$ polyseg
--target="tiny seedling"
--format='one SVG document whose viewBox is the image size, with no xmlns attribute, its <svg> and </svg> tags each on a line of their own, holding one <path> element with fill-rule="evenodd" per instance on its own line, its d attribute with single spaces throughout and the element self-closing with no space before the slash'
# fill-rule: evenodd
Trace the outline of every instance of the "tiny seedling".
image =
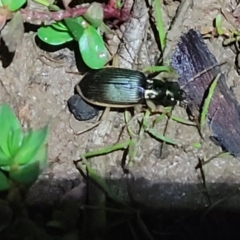
<svg viewBox="0 0 240 240">
<path fill-rule="evenodd" d="M 215 19 L 215 24 L 216 30 L 218 35 L 221 36 L 224 34 L 224 31 L 222 27 L 222 15 L 220 14 L 219 13 Z"/>
<path fill-rule="evenodd" d="M 60 45 L 73 40 L 78 42 L 79 50 L 84 61 L 87 66 L 93 69 L 97 69 L 101 68 L 110 60 L 109 55 L 102 37 L 98 29 L 103 29 L 107 31 L 105 26 L 103 22 L 103 8 L 101 4 L 94 3 L 89 7 L 87 12 L 82 16 L 74 18 L 67 18 L 61 21 L 52 24 L 48 26 L 43 26 L 39 28 L 37 32 L 37 36 L 44 42 L 51 45 Z"/>
<path fill-rule="evenodd" d="M 0 146 L 0 190 L 8 190 L 13 182 L 18 183 L 29 184 L 33 183 L 41 172 L 46 166 L 47 154 L 47 150 L 46 141 L 48 133 L 48 127 L 46 126 L 36 131 L 30 130 L 23 132 L 19 121 L 12 110 L 7 104 L 0 105 L 0 127 L 1 131 Z"/>
<path fill-rule="evenodd" d="M 196 149 L 200 149 L 202 146 L 203 145 L 199 142 L 194 142 L 196 143 L 192 143 L 191 146 Z"/>
<path fill-rule="evenodd" d="M 237 42 L 239 42 L 240 40 L 240 32 L 235 28 L 237 27 L 233 26 L 232 29 L 227 29 L 222 26 L 222 14 L 218 14 L 215 19 L 215 27 L 214 31 L 216 32 L 217 36 L 222 36 L 223 38 L 223 46 L 227 46 L 231 44 L 235 44 L 236 47 L 239 48 Z"/>
</svg>

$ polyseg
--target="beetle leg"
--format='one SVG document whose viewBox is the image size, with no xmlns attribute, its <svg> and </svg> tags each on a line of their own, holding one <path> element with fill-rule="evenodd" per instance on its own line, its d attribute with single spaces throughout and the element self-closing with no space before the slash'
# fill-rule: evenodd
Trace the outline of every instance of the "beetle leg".
<svg viewBox="0 0 240 240">
<path fill-rule="evenodd" d="M 76 135 L 79 135 L 91 130 L 92 129 L 96 127 L 104 120 L 106 120 L 108 115 L 110 111 L 110 108 L 108 107 L 106 107 L 100 118 L 96 123 L 89 127 L 83 130 L 76 133 Z"/>
<path fill-rule="evenodd" d="M 106 107 L 102 115 L 99 120 L 99 122 L 107 119 L 108 115 L 110 111 L 110 107 Z"/>
<path fill-rule="evenodd" d="M 156 109 L 156 105 L 150 100 L 146 100 L 146 103 L 149 108 L 150 108 L 151 112 L 154 112 Z"/>
<path fill-rule="evenodd" d="M 163 113 L 167 114 L 168 113 L 168 109 L 167 111 L 164 106 L 160 105 L 158 105 L 156 106 L 152 101 L 148 100 L 146 100 L 146 103 L 147 105 L 150 109 L 152 113 Z"/>
<path fill-rule="evenodd" d="M 156 109 L 153 109 L 155 110 L 151 112 L 158 113 L 165 113 L 165 114 L 169 112 L 170 111 L 166 110 L 164 106 L 160 105 L 156 106 Z"/>
<path fill-rule="evenodd" d="M 91 130 L 92 129 L 96 127 L 100 124 L 101 121 L 98 121 L 98 122 L 87 128 L 81 131 L 79 131 L 75 134 L 77 135 L 80 135 Z"/>
<path fill-rule="evenodd" d="M 113 57 L 112 66 L 114 67 L 118 67 L 119 65 L 119 59 L 117 54 L 116 53 Z"/>
<path fill-rule="evenodd" d="M 150 109 L 152 113 L 165 113 L 169 112 L 165 109 L 165 107 L 161 105 L 157 105 L 157 106 L 150 100 L 146 100 L 146 104 L 149 109 Z M 136 105 L 135 107 L 134 105 L 134 109 L 138 115 L 140 113 L 143 111 L 148 109 L 146 108 L 145 108 L 141 105 Z"/>
<path fill-rule="evenodd" d="M 142 111 L 142 106 L 141 105 L 138 105 L 134 106 L 134 109 L 136 113 L 141 113 Z"/>
</svg>

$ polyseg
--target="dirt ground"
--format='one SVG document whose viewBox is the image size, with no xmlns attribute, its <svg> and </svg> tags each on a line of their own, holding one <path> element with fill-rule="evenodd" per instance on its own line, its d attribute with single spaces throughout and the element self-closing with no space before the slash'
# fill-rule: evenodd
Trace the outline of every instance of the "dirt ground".
<svg viewBox="0 0 240 240">
<path fill-rule="evenodd" d="M 18 114 L 24 127 L 38 128 L 46 124 L 50 124 L 51 128 L 48 144 L 49 148 L 49 166 L 40 177 L 38 181 L 30 190 L 28 196 L 28 204 L 52 203 L 61 198 L 80 183 L 81 179 L 73 161 L 79 159 L 81 154 L 87 151 L 100 148 L 117 142 L 124 123 L 123 113 L 113 111 L 106 120 L 93 130 L 80 135 L 76 133 L 90 126 L 93 122 L 79 122 L 69 113 L 66 102 L 73 94 L 75 84 L 80 80 L 80 76 L 66 72 L 70 66 L 73 71 L 77 71 L 75 66 L 73 53 L 67 49 L 62 50 L 65 61 L 64 67 L 53 67 L 42 62 L 37 57 L 43 52 L 33 44 L 33 32 L 29 32 L 24 35 L 22 43 L 18 48 L 12 63 L 6 68 L 1 67 L 0 78 L 2 83 L 0 100 L 10 104 Z M 180 143 L 179 147 L 164 145 L 162 153 L 160 150 L 161 144 L 146 134 L 138 148 L 136 161 L 130 169 L 132 177 L 124 175 L 121 167 L 122 151 L 94 158 L 90 160 L 93 167 L 99 174 L 108 180 L 109 185 L 120 199 L 127 201 L 132 200 L 149 207 L 155 207 L 201 209 L 209 205 L 209 198 L 205 193 L 201 174 L 199 170 L 195 170 L 199 158 L 210 157 L 222 150 L 210 141 L 207 134 L 204 143 L 200 137 L 198 131 L 195 126 L 187 126 L 170 120 L 166 135 Z M 122 40 L 115 37 L 108 41 L 113 50 L 119 45 L 117 52 L 119 56 L 119 67 L 131 68 L 141 70 L 144 66 L 154 65 L 160 54 L 158 49 L 150 22 L 154 20 L 149 17 L 148 8 L 144 0 L 136 0 L 133 7 L 133 14 L 139 18 L 132 18 L 122 26 L 118 33 Z M 212 203 L 227 198 L 220 205 L 225 208 L 240 209 L 239 193 L 240 173 L 240 167 L 238 159 L 231 157 L 225 158 L 216 158 L 204 167 L 204 171 L 208 190 Z M 213 20 L 226 0 L 211 0 L 195 1 L 192 7 L 187 7 L 191 1 L 186 0 L 181 17 L 169 31 L 167 46 L 169 50 L 165 58 L 169 60 L 174 47 L 182 33 L 191 28 L 201 30 L 205 27 L 211 27 Z M 228 75 L 228 86 L 233 85 L 233 81 L 239 78 L 234 68 L 235 54 L 228 48 L 223 48 L 221 44 L 222 39 L 205 40 L 210 49 L 214 54 L 219 62 L 227 60 L 228 64 L 223 69 Z M 165 27 L 168 28 L 180 2 L 168 0 L 164 8 Z M 177 105 L 173 114 L 188 120 L 187 110 Z M 159 132 L 163 132 L 166 122 L 164 121 L 157 125 Z M 195 149 L 190 145 L 202 141 L 202 149 Z M 236 95 L 240 101 L 240 92 L 237 88 Z M 120 139 L 127 138 L 126 133 Z M 79 193 L 75 197 L 81 197 Z"/>
</svg>

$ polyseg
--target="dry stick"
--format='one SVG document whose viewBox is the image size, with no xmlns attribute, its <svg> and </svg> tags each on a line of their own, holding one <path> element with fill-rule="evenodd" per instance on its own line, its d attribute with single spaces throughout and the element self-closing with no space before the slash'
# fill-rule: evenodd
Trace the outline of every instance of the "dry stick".
<svg viewBox="0 0 240 240">
<path fill-rule="evenodd" d="M 35 10 L 25 9 L 21 9 L 21 13 L 23 18 L 25 22 L 34 23 L 38 22 L 48 25 L 52 24 L 53 22 L 62 20 L 66 18 L 72 18 L 80 16 L 86 13 L 89 7 L 86 7 L 78 6 L 74 8 L 69 8 L 69 9 L 56 12 L 39 11 Z M 122 21 L 126 21 L 129 19 L 130 15 L 129 10 L 125 9 L 126 8 L 120 9 L 116 9 L 114 8 L 109 5 L 103 5 L 104 19 L 114 18 L 118 19 Z"/>
<path fill-rule="evenodd" d="M 105 120 L 110 111 L 110 108 L 108 107 L 106 107 L 103 112 L 102 115 L 101 115 L 99 120 L 91 126 L 83 130 L 77 132 L 76 135 L 80 135 L 91 130 L 96 127 L 101 123 L 102 123 L 103 120 Z"/>
</svg>

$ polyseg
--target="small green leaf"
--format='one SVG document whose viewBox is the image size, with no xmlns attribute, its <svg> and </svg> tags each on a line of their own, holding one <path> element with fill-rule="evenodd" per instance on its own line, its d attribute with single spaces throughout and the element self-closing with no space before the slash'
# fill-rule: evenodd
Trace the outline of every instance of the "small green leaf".
<svg viewBox="0 0 240 240">
<path fill-rule="evenodd" d="M 83 34 L 79 41 L 79 48 L 83 59 L 86 65 L 93 69 L 97 69 L 101 68 L 109 61 L 108 56 L 108 52 L 104 44 L 102 37 L 94 27 L 90 26 L 89 27 L 85 29 Z"/>
<path fill-rule="evenodd" d="M 21 126 L 19 122 L 11 108 L 6 104 L 3 104 L 0 108 L 0 125 L 1 133 L 0 144 L 0 148 L 4 154 L 8 157 L 12 156 L 11 155 L 11 154 L 8 144 L 9 131 L 14 131 L 21 128 Z"/>
<path fill-rule="evenodd" d="M 9 189 L 10 185 L 10 183 L 8 179 L 2 171 L 0 171 L 0 191 L 4 191 Z"/>
<path fill-rule="evenodd" d="M 174 115 L 170 115 L 172 116 L 170 118 L 175 121 L 182 124 L 187 125 L 193 126 L 197 126 L 197 123 L 195 122 L 190 121 Z"/>
<path fill-rule="evenodd" d="M 45 146 L 41 147 L 37 154 L 32 160 L 32 161 L 22 166 L 19 166 L 18 169 L 14 170 L 9 172 L 9 178 L 19 183 L 30 184 L 37 180 L 37 179 L 39 175 L 45 168 L 47 164 L 46 165 L 47 153 L 47 148 L 48 147 Z"/>
<path fill-rule="evenodd" d="M 102 4 L 95 2 L 93 2 L 90 6 L 87 11 L 84 15 L 84 17 L 93 27 L 97 28 L 101 26 L 103 22 L 104 12 L 103 13 L 103 8 Z"/>
<path fill-rule="evenodd" d="M 40 171 L 44 170 L 47 166 L 47 158 L 48 150 L 47 145 L 45 145 L 41 148 L 40 149 L 36 155 L 32 160 L 31 162 L 39 162 L 39 167 Z"/>
<path fill-rule="evenodd" d="M 102 4 L 95 2 L 93 2 L 88 9 L 87 12 L 83 15 L 86 20 L 94 27 L 100 30 L 105 33 L 112 34 L 110 33 L 114 34 L 114 30 L 113 32 L 103 21 L 104 15 L 103 8 Z"/>
<path fill-rule="evenodd" d="M 222 15 L 220 14 L 218 14 L 215 20 L 215 21 L 216 28 L 218 35 L 221 35 L 219 36 L 223 35 L 224 32 L 222 28 Z"/>
<path fill-rule="evenodd" d="M 117 0 L 115 4 L 116 4 L 116 8 L 119 9 L 121 9 L 122 8 L 124 4 L 121 0 Z"/>
<path fill-rule="evenodd" d="M 23 133 L 21 127 L 20 129 L 12 130 L 9 131 L 8 140 L 7 138 L 8 142 L 8 147 L 11 155 L 13 156 L 22 144 L 23 138 Z"/>
<path fill-rule="evenodd" d="M 19 150 L 15 156 L 14 157 L 14 163 L 16 163 L 20 165 L 26 164 L 32 161 L 36 156 L 38 152 L 43 146 L 45 143 L 48 133 L 48 126 L 45 126 L 45 127 L 34 132 L 33 131 L 29 131 L 24 137 L 21 148 Z"/>
<path fill-rule="evenodd" d="M 106 154 L 119 150 L 126 149 L 129 145 L 131 142 L 131 140 L 129 139 L 127 140 L 122 142 L 118 142 L 118 143 L 113 145 L 107 146 L 103 148 L 93 151 L 92 151 L 85 153 L 83 157 L 85 158 L 89 158 L 97 156 Z"/>
<path fill-rule="evenodd" d="M 51 3 L 50 2 L 49 0 L 34 0 L 34 2 L 36 2 L 44 6 L 49 7 L 50 5 L 50 3 L 51 5 L 54 1 L 51 1 Z"/>
<path fill-rule="evenodd" d="M 156 130 L 152 128 L 148 129 L 147 132 L 153 136 L 158 140 L 165 142 L 172 145 L 177 145 L 177 142 L 176 141 L 161 134 Z"/>
<path fill-rule="evenodd" d="M 79 41 L 80 38 L 82 37 L 84 30 L 88 24 L 84 18 L 82 17 L 78 17 L 76 18 L 68 18 L 64 20 L 66 25 L 68 29 L 71 33 L 74 38 L 74 40 Z"/>
<path fill-rule="evenodd" d="M 5 155 L 1 149 L 0 150 L 0 168 L 11 164 L 12 162 L 10 157 Z"/>
<path fill-rule="evenodd" d="M 192 143 L 192 147 L 198 149 L 200 149 L 202 147 L 201 143 L 197 142 L 196 143 Z"/>
<path fill-rule="evenodd" d="M 64 21 L 59 21 L 59 22 L 51 24 L 50 26 L 56 30 L 60 31 L 64 31 L 68 32 L 68 28 L 67 27 L 63 22 Z"/>
<path fill-rule="evenodd" d="M 51 26 L 44 26 L 40 28 L 39 28 L 37 32 L 37 36 L 44 42 L 51 45 L 60 45 L 73 40 L 73 38 L 71 35 L 68 31 L 60 31 L 56 29 Z M 56 27 L 55 25 L 54 27 Z"/>
<path fill-rule="evenodd" d="M 2 5 L 6 7 L 9 11 L 13 12 L 18 10 L 25 4 L 27 0 L 2 0 Z"/>
<path fill-rule="evenodd" d="M 33 162 L 20 167 L 16 170 L 14 171 L 10 171 L 9 173 L 9 177 L 10 179 L 15 181 L 19 183 L 30 184 L 37 180 L 38 177 L 41 172 L 39 162 Z"/>
<path fill-rule="evenodd" d="M 163 8 L 163 3 L 160 1 L 154 1 L 153 4 L 154 2 L 153 8 L 154 6 L 155 18 L 156 26 L 157 28 L 160 42 L 161 50 L 163 50 L 165 49 L 166 41 L 166 33 L 164 29 L 164 23 L 162 14 Z"/>
</svg>

